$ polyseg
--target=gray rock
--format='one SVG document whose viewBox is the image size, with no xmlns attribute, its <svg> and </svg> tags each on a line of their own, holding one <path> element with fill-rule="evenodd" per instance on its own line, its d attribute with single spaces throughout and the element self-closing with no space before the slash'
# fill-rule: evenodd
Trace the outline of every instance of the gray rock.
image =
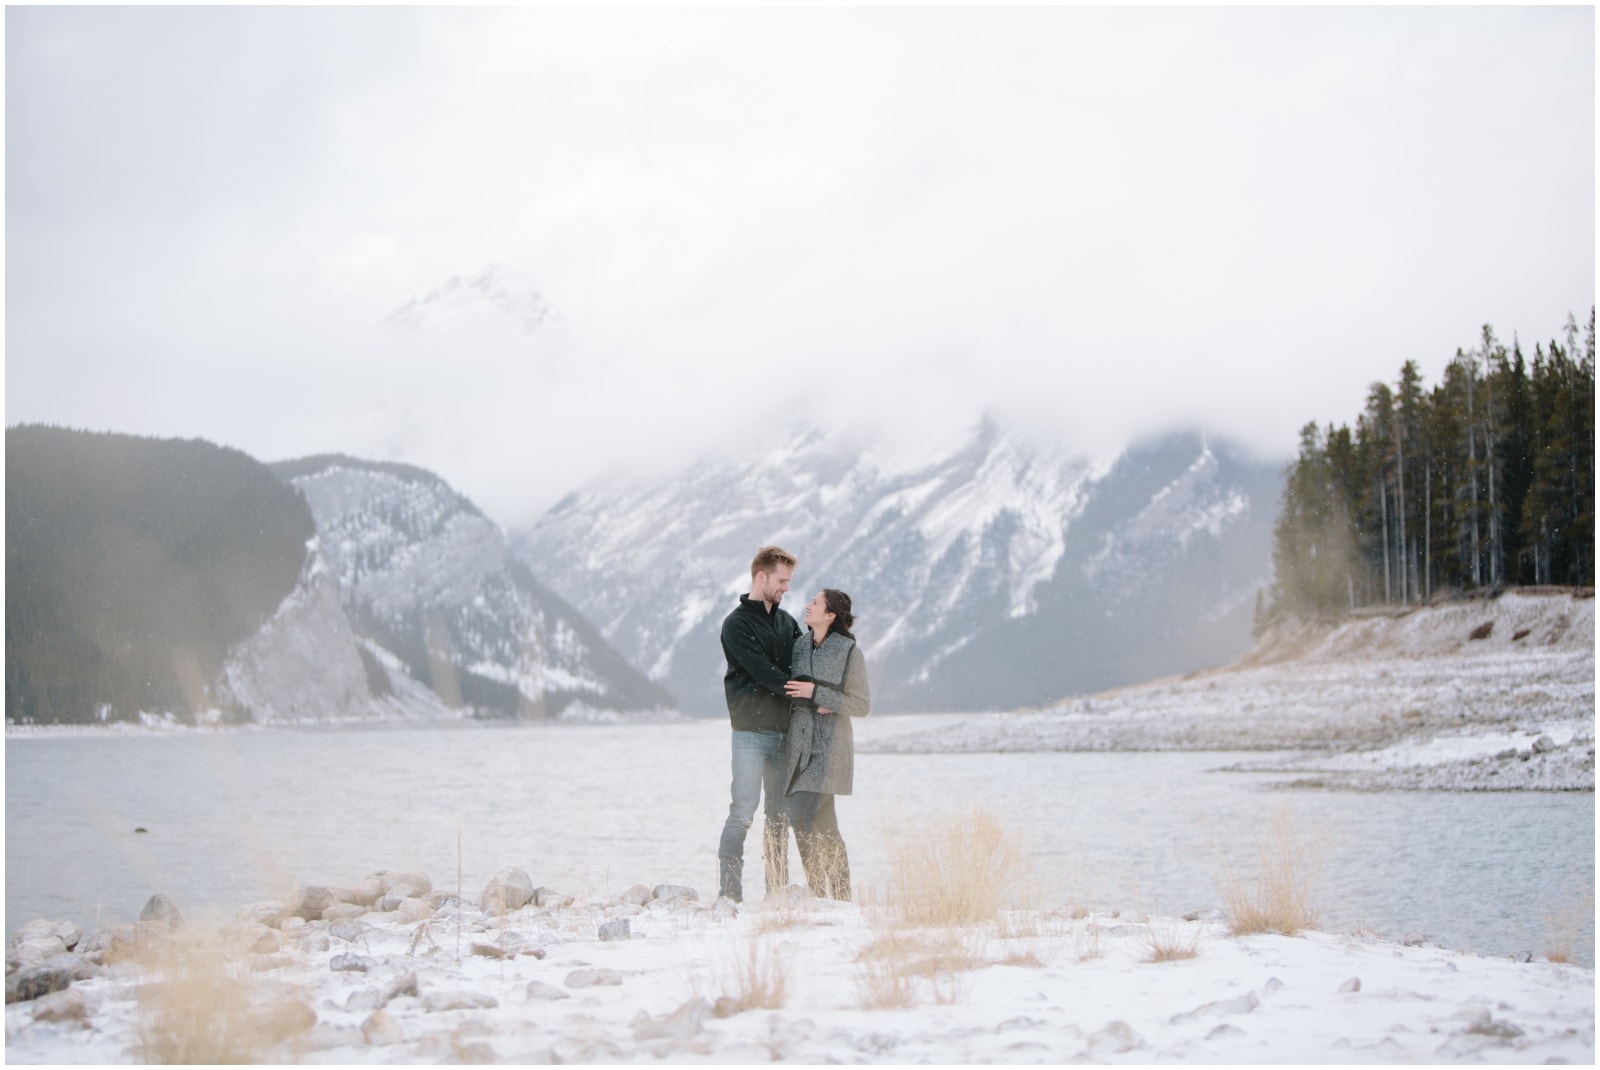
<svg viewBox="0 0 1600 1070">
<path fill-rule="evenodd" d="M 562 983 L 568 988 L 586 988 L 591 987 L 621 985 L 623 981 L 622 975 L 617 971 L 609 968 L 589 967 L 570 971 Z"/>
<path fill-rule="evenodd" d="M 375 1011 L 381 1009 L 394 999 L 404 996 L 417 996 L 419 990 L 415 973 L 405 975 L 388 985 L 361 990 L 353 993 L 346 999 L 345 1011 Z"/>
<path fill-rule="evenodd" d="M 1253 993 L 1247 993 L 1240 996 L 1225 1000 L 1209 1002 L 1191 1011 L 1172 1016 L 1169 1020 L 1169 1024 L 1180 1024 L 1184 1022 L 1206 1017 L 1217 1017 L 1250 1013 L 1260 1006 L 1260 999 Z"/>
<path fill-rule="evenodd" d="M 327 921 L 347 920 L 361 917 L 369 912 L 367 907 L 351 903 L 337 902 L 322 911 L 322 920 Z"/>
<path fill-rule="evenodd" d="M 288 913 L 287 909 L 282 903 L 274 901 L 262 901 L 239 907 L 234 916 L 241 921 L 247 921 L 277 929 L 281 927 Z"/>
<path fill-rule="evenodd" d="M 413 872 L 391 872 L 385 871 L 385 893 L 392 892 L 398 887 L 405 886 L 412 890 L 410 894 L 418 896 L 425 895 L 433 890 L 433 886 L 429 877 L 424 874 Z"/>
<path fill-rule="evenodd" d="M 409 897 L 400 902 L 395 911 L 396 916 L 402 923 L 410 923 L 427 920 L 433 916 L 433 910 L 421 898 Z"/>
<path fill-rule="evenodd" d="M 525 871 L 509 866 L 495 875 L 486 885 L 480 898 L 480 908 L 486 915 L 499 915 L 519 910 L 533 899 L 535 889 L 530 877 Z"/>
<path fill-rule="evenodd" d="M 388 1046 L 404 1042 L 404 1032 L 399 1022 L 387 1015 L 381 1010 L 374 1010 L 362 1024 L 361 1033 L 366 1043 L 372 1046 Z"/>
<path fill-rule="evenodd" d="M 483 993 L 469 992 L 447 992 L 433 991 L 423 997 L 424 1008 L 430 1012 L 439 1012 L 457 1010 L 488 1009 L 498 1007 L 498 1001 L 495 997 Z"/>
<path fill-rule="evenodd" d="M 368 923 L 352 919 L 341 919 L 329 923 L 327 927 L 328 935 L 346 942 L 354 942 L 365 939 L 373 930 L 373 926 Z"/>
<path fill-rule="evenodd" d="M 513 957 L 519 955 L 529 955 L 541 959 L 545 957 L 546 953 L 543 947 L 538 944 L 536 940 L 522 933 L 512 931 L 503 933 L 498 942 L 500 946 L 508 957 Z"/>
<path fill-rule="evenodd" d="M 570 994 L 558 987 L 539 980 L 531 980 L 526 987 L 526 998 L 531 1001 L 550 1001 L 570 998 Z"/>
<path fill-rule="evenodd" d="M 42 919 L 34 919 L 19 928 L 11 937 L 7 944 L 14 945 L 25 941 L 53 937 L 60 940 L 64 950 L 74 950 L 82 938 L 82 930 L 71 922 Z"/>
<path fill-rule="evenodd" d="M 686 886 L 667 884 L 659 884 L 652 890 L 653 898 L 657 900 L 678 899 L 697 901 L 699 897 L 696 889 Z"/>
<path fill-rule="evenodd" d="M 163 894 L 158 893 L 151 896 L 142 909 L 139 917 L 139 921 L 154 921 L 163 923 L 173 930 L 183 928 L 184 921 L 180 911 L 172 900 Z"/>
<path fill-rule="evenodd" d="M 668 1015 L 652 1019 L 642 1011 L 632 1024 L 632 1031 L 636 1041 L 666 1038 L 673 1039 L 685 1039 L 703 1031 L 703 1024 L 711 1009 L 703 998 L 693 998 Z"/>
<path fill-rule="evenodd" d="M 324 1051 L 344 1047 L 357 1047 L 367 1043 L 362 1030 L 354 1026 L 324 1022 L 318 1022 L 303 1039 L 303 1044 L 309 1049 L 315 1051 Z"/>
<path fill-rule="evenodd" d="M 630 922 L 625 918 L 601 923 L 598 929 L 598 939 L 602 941 L 624 941 L 630 939 L 631 935 Z"/>
<path fill-rule="evenodd" d="M 1088 1052 L 1093 1055 L 1119 1054 L 1144 1047 L 1144 1043 L 1126 1022 L 1118 1020 L 1112 1022 L 1089 1036 L 1087 1040 Z"/>
<path fill-rule="evenodd" d="M 1495 759 L 1500 760 L 1508 760 L 1515 759 L 1518 755 L 1517 749 L 1513 747 L 1502 750 L 1496 753 Z"/>
<path fill-rule="evenodd" d="M 1547 753 L 1555 749 L 1556 745 L 1553 739 L 1547 735 L 1541 735 L 1532 745 L 1533 752 L 1542 754 Z"/>
<path fill-rule="evenodd" d="M 346 952 L 334 956 L 330 961 L 330 969 L 334 972 L 356 972 L 367 973 L 374 964 L 371 959 L 350 952 Z"/>
<path fill-rule="evenodd" d="M 285 938 L 279 931 L 266 926 L 251 924 L 254 930 L 254 936 L 250 944 L 250 949 L 253 953 L 262 954 L 273 954 L 281 950 Z"/>
<path fill-rule="evenodd" d="M 617 897 L 619 902 L 642 906 L 653 898 L 653 894 L 650 889 L 643 885 L 635 885 Z"/>
<path fill-rule="evenodd" d="M 1506 1040 L 1514 1039 L 1524 1035 L 1524 1031 L 1512 1023 L 1493 1019 L 1488 1022 L 1469 1027 L 1467 1032 Z"/>
<path fill-rule="evenodd" d="M 8 947 L 6 959 L 8 969 L 15 969 L 38 964 L 56 955 L 66 953 L 67 948 L 58 936 L 46 935 L 18 941 Z"/>
<path fill-rule="evenodd" d="M 324 910 L 334 905 L 337 901 L 328 887 L 312 885 L 299 889 L 293 898 L 290 913 L 309 921 L 320 920 Z"/>
<path fill-rule="evenodd" d="M 1359 977 L 1351 977 L 1339 985 L 1338 990 L 1341 993 L 1358 993 L 1361 989 L 1361 982 Z"/>
<path fill-rule="evenodd" d="M 88 1014 L 88 1004 L 82 993 L 74 989 L 69 988 L 41 996 L 35 1001 L 32 1009 L 34 1021 L 62 1023 L 69 1022 L 85 1022 Z"/>
<path fill-rule="evenodd" d="M 1404 946 L 1413 947 L 1421 947 L 1426 943 L 1426 939 L 1424 935 L 1418 932 L 1413 931 L 1406 933 L 1403 939 Z"/>
<path fill-rule="evenodd" d="M 358 905 L 371 907 L 384 894 L 384 886 L 382 881 L 374 877 L 368 877 L 359 882 L 350 890 L 352 902 Z"/>
<path fill-rule="evenodd" d="M 329 936 L 326 932 L 306 930 L 296 937 L 302 951 L 306 953 L 320 953 L 330 950 L 331 944 Z"/>
<path fill-rule="evenodd" d="M 94 975 L 95 966 L 82 956 L 64 952 L 37 964 L 24 968 L 7 977 L 7 1002 L 27 1001 L 68 988 L 74 981 L 86 979 Z"/>
<path fill-rule="evenodd" d="M 1281 980 L 1274 976 L 1269 978 L 1264 986 L 1264 992 L 1273 993 L 1278 991 L 1285 987 Z"/>
</svg>

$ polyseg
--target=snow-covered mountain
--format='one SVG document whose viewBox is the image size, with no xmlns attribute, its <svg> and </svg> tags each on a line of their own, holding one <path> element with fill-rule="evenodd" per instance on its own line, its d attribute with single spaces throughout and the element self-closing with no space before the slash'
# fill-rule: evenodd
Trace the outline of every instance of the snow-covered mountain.
<svg viewBox="0 0 1600 1070">
<path fill-rule="evenodd" d="M 632 711 L 671 707 L 672 695 L 634 670 L 580 613 L 540 585 L 526 567 L 508 554 L 505 535 L 471 503 L 433 474 L 407 465 L 368 462 L 342 456 L 321 456 L 271 465 L 275 473 L 301 491 L 311 509 L 321 549 L 336 582 L 340 601 L 356 629 L 377 651 L 392 654 L 406 674 L 429 685 L 449 706 L 533 719 L 580 711 Z"/>
<path fill-rule="evenodd" d="M 1250 460 L 1221 440 L 1182 433 L 1132 448 L 1110 465 L 1032 449 L 987 420 L 951 449 L 930 461 L 896 464 L 821 432 L 806 432 L 760 456 L 699 464 L 672 479 L 650 482 L 603 481 L 568 496 L 516 539 L 514 554 L 587 615 L 627 658 L 676 694 L 683 709 L 704 716 L 722 712 L 719 623 L 748 585 L 748 559 L 763 542 L 783 545 L 801 558 L 787 608 L 796 613 L 821 585 L 845 589 L 855 601 L 858 634 L 870 659 L 875 707 L 886 711 L 1010 708 L 1218 663 L 1248 649 L 1255 593 L 1270 579 L 1270 530 L 1282 487 L 1279 465 Z"/>
<path fill-rule="evenodd" d="M 483 317 L 510 317 L 526 332 L 535 332 L 551 315 L 550 305 L 529 279 L 501 265 L 492 264 L 469 276 L 454 275 L 422 297 L 407 301 L 387 318 L 389 324 L 406 329 L 425 330 Z"/>
</svg>

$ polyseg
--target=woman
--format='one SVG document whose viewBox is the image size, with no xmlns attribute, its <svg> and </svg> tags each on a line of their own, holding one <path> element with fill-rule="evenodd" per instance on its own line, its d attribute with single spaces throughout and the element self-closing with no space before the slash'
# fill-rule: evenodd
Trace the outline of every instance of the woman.
<svg viewBox="0 0 1600 1070">
<path fill-rule="evenodd" d="M 853 736 L 849 717 L 867 716 L 870 702 L 865 660 L 850 630 L 854 623 L 850 598 L 840 590 L 824 589 L 805 607 L 804 622 L 809 630 L 795 641 L 790 680 L 786 685 L 792 712 L 788 733 L 785 783 L 790 819 L 810 890 L 816 896 L 848 901 L 851 897 L 848 856 L 835 819 L 834 796 L 851 794 L 853 778 Z"/>
</svg>

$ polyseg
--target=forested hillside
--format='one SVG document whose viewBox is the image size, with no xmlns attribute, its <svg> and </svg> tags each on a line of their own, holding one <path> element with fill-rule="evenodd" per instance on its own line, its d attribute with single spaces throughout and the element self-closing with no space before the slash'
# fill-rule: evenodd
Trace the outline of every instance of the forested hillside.
<svg viewBox="0 0 1600 1070">
<path fill-rule="evenodd" d="M 1595 316 L 1592 309 L 1586 332 L 1570 317 L 1562 339 L 1536 344 L 1530 358 L 1515 339 L 1508 350 L 1487 325 L 1473 349 L 1456 351 L 1440 383 L 1429 390 L 1412 360 L 1402 365 L 1396 384 L 1374 383 L 1355 426 L 1308 423 L 1302 430 L 1298 457 L 1288 471 L 1282 509 L 1274 531 L 1275 582 L 1269 606 L 1261 607 L 1257 626 L 1274 613 L 1316 611 L 1367 604 L 1424 602 L 1443 590 L 1467 591 L 1515 585 L 1594 585 L 1594 405 Z"/>
<path fill-rule="evenodd" d="M 17 723 L 77 723 L 135 718 L 139 711 L 193 711 L 214 705 L 210 691 L 231 645 L 255 632 L 294 588 L 316 528 L 302 496 L 245 453 L 207 443 L 24 425 L 6 430 L 6 718 Z"/>
</svg>

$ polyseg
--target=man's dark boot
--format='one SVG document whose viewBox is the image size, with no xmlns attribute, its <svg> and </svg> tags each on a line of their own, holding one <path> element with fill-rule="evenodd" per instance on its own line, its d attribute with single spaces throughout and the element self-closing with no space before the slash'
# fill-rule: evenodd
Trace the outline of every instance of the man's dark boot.
<svg viewBox="0 0 1600 1070">
<path fill-rule="evenodd" d="M 736 902 L 742 902 L 742 859 L 734 859 L 719 857 L 719 897 L 724 896 Z"/>
</svg>

